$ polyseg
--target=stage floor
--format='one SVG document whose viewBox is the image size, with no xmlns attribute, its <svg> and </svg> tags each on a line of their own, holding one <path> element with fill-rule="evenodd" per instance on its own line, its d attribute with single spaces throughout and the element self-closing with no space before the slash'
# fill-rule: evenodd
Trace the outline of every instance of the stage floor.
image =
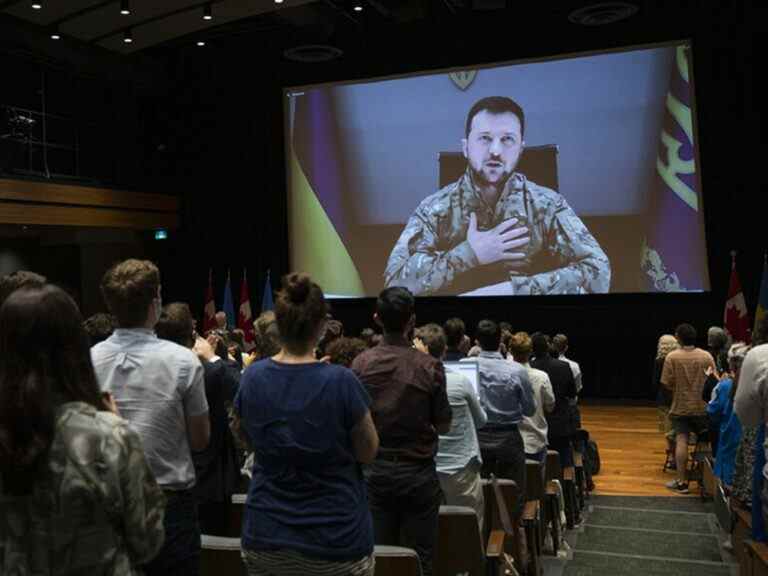
<svg viewBox="0 0 768 576">
<path fill-rule="evenodd" d="M 673 472 L 662 472 L 665 456 L 665 443 L 663 434 L 659 432 L 657 411 L 656 407 L 640 406 L 594 405 L 588 403 L 581 406 L 582 426 L 589 431 L 591 438 L 597 442 L 601 459 L 601 471 L 594 479 L 597 494 L 604 495 L 666 496 L 673 494 L 663 485 L 674 478 Z"/>
</svg>

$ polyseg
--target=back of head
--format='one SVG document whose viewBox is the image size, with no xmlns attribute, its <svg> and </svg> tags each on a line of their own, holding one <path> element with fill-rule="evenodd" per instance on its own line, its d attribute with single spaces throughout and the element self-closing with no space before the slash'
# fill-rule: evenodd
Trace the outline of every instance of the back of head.
<svg viewBox="0 0 768 576">
<path fill-rule="evenodd" d="M 194 325 L 193 318 L 189 306 L 185 303 L 175 302 L 164 306 L 160 318 L 155 326 L 155 332 L 158 338 L 170 341 L 185 347 L 190 348 L 194 345 L 194 337 L 193 339 Z"/>
<path fill-rule="evenodd" d="M 437 359 L 442 359 L 446 349 L 446 337 L 443 328 L 437 324 L 431 323 L 420 328 L 418 335 L 419 337 L 427 348 L 431 356 Z"/>
<path fill-rule="evenodd" d="M 102 294 L 109 309 L 116 318 L 119 328 L 134 328 L 141 327 L 146 323 L 150 305 L 154 299 L 159 298 L 160 274 L 158 269 L 151 261 L 130 259 L 119 263 L 108 270 L 102 278 L 101 287 Z"/>
<path fill-rule="evenodd" d="M 330 363 L 341 365 L 349 368 L 356 357 L 368 348 L 366 342 L 359 338 L 340 337 L 332 341 L 327 347 L 326 352 L 330 359 Z"/>
<path fill-rule="evenodd" d="M 295 354 L 303 354 L 311 349 L 319 338 L 328 310 L 323 293 L 320 287 L 312 281 L 308 275 L 301 273 L 291 273 L 282 278 L 282 288 L 278 294 L 275 306 L 275 315 L 282 344 L 288 352 Z"/>
<path fill-rule="evenodd" d="M 34 482 L 34 468 L 52 441 L 54 425 L 53 416 L 56 406 L 62 402 L 81 401 L 98 407 L 101 402 L 100 392 L 91 362 L 89 340 L 82 326 L 82 318 L 73 300 L 60 288 L 50 285 L 37 288 L 23 288 L 12 293 L 0 308 L 0 383 L 0 467 L 11 491 L 28 491 Z"/>
<path fill-rule="evenodd" d="M 533 349 L 531 337 L 525 332 L 519 332 L 512 335 L 509 340 L 509 350 L 512 354 L 515 361 L 521 363 L 527 363 L 530 358 Z"/>
<path fill-rule="evenodd" d="M 713 326 L 708 329 L 707 336 L 707 344 L 710 349 L 717 350 L 725 348 L 728 343 L 728 336 L 724 329 L 716 326 Z"/>
<path fill-rule="evenodd" d="M 112 315 L 104 313 L 98 313 L 91 316 L 84 321 L 83 327 L 88 335 L 92 346 L 109 338 L 115 329 L 115 319 Z"/>
<path fill-rule="evenodd" d="M 321 357 L 327 354 L 328 346 L 337 339 L 342 337 L 344 333 L 343 325 L 340 321 L 333 319 L 328 319 L 325 324 L 325 328 L 317 346 L 318 348 L 318 353 Z"/>
<path fill-rule="evenodd" d="M 656 358 L 661 359 L 665 358 L 669 353 L 679 348 L 680 346 L 677 340 L 673 335 L 665 334 L 660 337 L 658 341 L 657 348 L 657 353 Z"/>
<path fill-rule="evenodd" d="M 697 333 L 695 329 L 691 324 L 683 323 L 676 328 L 675 335 L 681 346 L 696 346 Z"/>
<path fill-rule="evenodd" d="M 457 349 L 461 343 L 466 332 L 465 323 L 459 318 L 454 317 L 447 320 L 446 321 L 443 326 L 447 347 L 451 349 Z"/>
<path fill-rule="evenodd" d="M 483 351 L 499 351 L 501 335 L 499 325 L 494 321 L 486 319 L 487 320 L 482 320 L 478 323 L 475 337 Z"/>
<path fill-rule="evenodd" d="M 568 338 L 563 334 L 556 334 L 552 339 L 552 350 L 559 356 L 563 354 L 567 351 L 568 347 Z"/>
<path fill-rule="evenodd" d="M 274 311 L 265 311 L 260 314 L 254 322 L 254 341 L 256 353 L 262 358 L 273 356 L 280 351 L 280 338 Z"/>
<path fill-rule="evenodd" d="M 751 348 L 751 346 L 743 342 L 737 342 L 729 347 L 727 355 L 730 370 L 736 373 L 740 370 L 741 366 L 746 355 Z"/>
<path fill-rule="evenodd" d="M 415 312 L 415 300 L 413 295 L 407 288 L 397 286 L 388 288 L 381 292 L 377 300 L 376 309 L 377 316 L 382 325 L 385 332 L 390 333 L 404 333 L 406 328 L 413 317 Z"/>
<path fill-rule="evenodd" d="M 30 271 L 23 270 L 19 270 L 12 273 L 0 277 L 0 306 L 9 297 L 11 293 L 20 288 L 41 288 L 47 281 L 45 277 Z"/>
<path fill-rule="evenodd" d="M 544 333 L 537 332 L 531 336 L 533 353 L 537 360 L 538 359 L 545 358 L 550 356 L 550 344 L 549 339 Z"/>
</svg>

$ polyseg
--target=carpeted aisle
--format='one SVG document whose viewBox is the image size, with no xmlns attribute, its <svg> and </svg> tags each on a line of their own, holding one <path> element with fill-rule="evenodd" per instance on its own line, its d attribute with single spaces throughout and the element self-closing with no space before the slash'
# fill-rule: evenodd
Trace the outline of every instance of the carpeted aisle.
<svg viewBox="0 0 768 576">
<path fill-rule="evenodd" d="M 710 504 L 701 502 L 698 498 L 666 497 L 594 496 L 590 501 L 589 511 L 582 526 L 567 536 L 573 550 L 566 561 L 545 561 L 545 576 L 738 576 L 738 567 L 730 554 L 722 549 L 720 532 Z"/>
</svg>

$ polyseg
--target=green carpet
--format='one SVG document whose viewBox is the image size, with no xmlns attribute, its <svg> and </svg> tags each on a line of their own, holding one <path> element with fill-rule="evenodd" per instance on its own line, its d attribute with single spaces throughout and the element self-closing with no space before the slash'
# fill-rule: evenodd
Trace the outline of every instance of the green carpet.
<svg viewBox="0 0 768 576">
<path fill-rule="evenodd" d="M 588 554 L 580 554 L 578 552 L 574 555 L 574 559 L 566 564 L 564 575 L 571 576 L 726 576 L 733 576 L 730 567 L 724 564 L 720 566 L 646 559 L 604 556 Z"/>
<path fill-rule="evenodd" d="M 605 508 L 597 506 L 589 515 L 588 524 L 595 526 L 614 526 L 630 528 L 662 530 L 710 535 L 712 534 L 708 516 L 703 515 L 683 514 L 676 512 L 661 512 L 653 511 L 629 512 L 623 508 Z"/>
</svg>

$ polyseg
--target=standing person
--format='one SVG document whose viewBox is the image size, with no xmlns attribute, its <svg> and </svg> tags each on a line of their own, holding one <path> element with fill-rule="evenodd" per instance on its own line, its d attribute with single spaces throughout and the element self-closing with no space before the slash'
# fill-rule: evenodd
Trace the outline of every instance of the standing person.
<svg viewBox="0 0 768 576">
<path fill-rule="evenodd" d="M 152 558 L 162 546 L 164 536 L 163 521 L 165 500 L 146 462 L 138 435 L 113 411 L 114 403 L 101 395 L 89 356 L 89 340 L 83 329 L 81 316 L 73 300 L 57 287 L 46 285 L 14 291 L 0 309 L 0 394 L 0 574 L 36 575 L 105 574 L 125 576 L 137 574 L 138 566 Z"/>
<path fill-rule="evenodd" d="M 157 338 L 153 330 L 161 314 L 160 274 L 153 262 L 129 259 L 114 266 L 105 273 L 101 285 L 101 290 L 110 312 L 115 316 L 118 327 L 111 336 L 91 349 L 93 364 L 101 389 L 113 395 L 120 413 L 138 433 L 151 470 L 167 498 L 165 521 L 166 541 L 161 551 L 145 569 L 147 575 L 195 575 L 199 573 L 200 537 L 197 502 L 193 490 L 196 480 L 192 452 L 205 449 L 210 439 L 210 423 L 204 385 L 204 368 L 193 351 L 175 343 Z"/>
<path fill-rule="evenodd" d="M 676 470 L 675 453 L 675 433 L 672 427 L 669 415 L 670 408 L 672 401 L 672 393 L 661 382 L 661 377 L 665 359 L 669 353 L 679 348 L 679 344 L 674 336 L 669 334 L 665 334 L 659 337 L 657 344 L 657 352 L 654 360 L 653 381 L 653 385 L 657 392 L 657 404 L 659 416 L 659 428 L 660 432 L 664 433 L 667 446 L 666 450 L 668 461 L 671 457 L 672 463 L 670 469 Z"/>
<path fill-rule="evenodd" d="M 256 454 L 243 520 L 242 545 L 248 573 L 254 576 L 307 575 L 372 576 L 374 567 L 372 523 L 360 464 L 372 462 L 378 447 L 378 439 L 369 410 L 370 398 L 354 373 L 344 367 L 317 361 L 314 350 L 324 330 L 327 308 L 322 289 L 306 275 L 294 273 L 284 277 L 275 304 L 275 315 L 282 347 L 276 355 L 252 363 L 243 374 L 235 405 L 234 428 L 239 431 Z"/>
<path fill-rule="evenodd" d="M 683 494 L 688 494 L 687 469 L 689 435 L 693 433 L 699 436 L 708 429 L 708 420 L 706 414 L 706 405 L 701 397 L 708 370 L 715 368 L 715 363 L 710 353 L 695 346 L 697 335 L 695 328 L 689 324 L 681 324 L 676 328 L 675 335 L 681 348 L 668 354 L 664 362 L 661 380 L 662 384 L 671 391 L 673 396 L 670 411 L 670 418 L 676 439 L 675 457 L 678 477 L 667 484 L 667 488 L 675 492 Z"/>
<path fill-rule="evenodd" d="M 352 368 L 366 387 L 372 398 L 371 410 L 381 444 L 376 458 L 366 471 L 376 542 L 383 545 L 401 545 L 415 549 L 418 554 L 424 576 L 431 576 L 434 545 L 437 537 L 439 507 L 443 498 L 434 460 L 438 449 L 438 435 L 449 433 L 451 422 L 451 409 L 447 398 L 445 372 L 441 362 L 415 349 L 407 338 L 415 326 L 415 298 L 408 289 L 400 287 L 390 287 L 381 292 L 377 300 L 374 321 L 384 329 L 382 343 L 361 354 L 353 361 Z"/>
</svg>

